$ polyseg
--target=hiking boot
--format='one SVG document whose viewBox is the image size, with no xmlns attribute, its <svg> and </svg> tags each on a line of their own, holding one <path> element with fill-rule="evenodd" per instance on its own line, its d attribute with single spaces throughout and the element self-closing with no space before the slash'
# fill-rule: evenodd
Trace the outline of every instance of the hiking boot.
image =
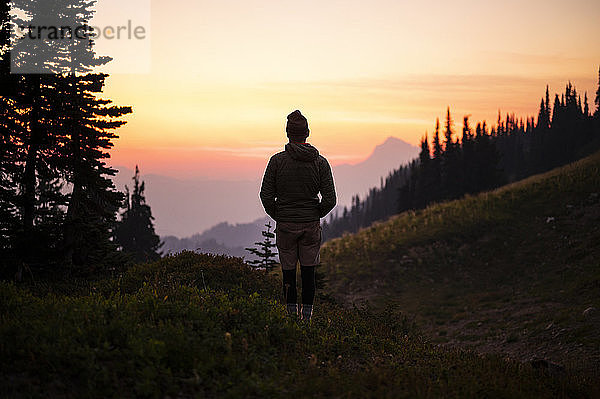
<svg viewBox="0 0 600 399">
<path fill-rule="evenodd" d="M 302 304 L 301 315 L 301 319 L 308 322 L 311 320 L 313 309 L 313 305 Z"/>
</svg>

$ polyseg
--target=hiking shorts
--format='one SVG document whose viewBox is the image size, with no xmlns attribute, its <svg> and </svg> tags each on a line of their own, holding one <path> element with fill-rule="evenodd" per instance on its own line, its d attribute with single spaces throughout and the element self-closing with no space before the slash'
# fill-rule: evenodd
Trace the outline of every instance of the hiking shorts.
<svg viewBox="0 0 600 399">
<path fill-rule="evenodd" d="M 320 262 L 320 250 L 322 235 L 320 221 L 313 222 L 277 222 L 275 231 L 276 237 L 276 244 L 279 254 L 279 259 L 283 270 L 295 270 L 298 260 L 301 266 L 317 266 Z"/>
</svg>

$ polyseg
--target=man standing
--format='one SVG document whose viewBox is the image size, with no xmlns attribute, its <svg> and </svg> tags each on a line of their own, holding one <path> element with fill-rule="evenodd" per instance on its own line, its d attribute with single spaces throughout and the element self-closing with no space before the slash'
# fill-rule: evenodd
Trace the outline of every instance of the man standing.
<svg viewBox="0 0 600 399">
<path fill-rule="evenodd" d="M 301 268 L 302 290 L 302 307 L 300 313 L 302 320 L 310 321 L 312 315 L 315 292 L 315 266 L 320 263 L 321 228 L 319 219 L 326 216 L 336 204 L 336 195 L 331 168 L 325 157 L 321 156 L 316 148 L 306 142 L 309 132 L 307 119 L 297 110 L 288 115 L 286 130 L 289 141 L 285 146 L 285 150 L 270 157 L 263 179 L 260 194 L 261 201 L 267 214 L 276 221 L 276 242 L 283 274 L 283 292 L 289 314 L 298 314 L 296 279 L 296 269 L 298 260 Z"/>
</svg>

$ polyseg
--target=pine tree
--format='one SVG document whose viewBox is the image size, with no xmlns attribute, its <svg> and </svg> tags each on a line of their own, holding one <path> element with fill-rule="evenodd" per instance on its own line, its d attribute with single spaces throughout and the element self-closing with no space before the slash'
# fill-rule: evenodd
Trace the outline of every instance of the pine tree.
<svg viewBox="0 0 600 399">
<path fill-rule="evenodd" d="M 467 114 L 463 119 L 462 142 L 462 175 L 464 179 L 464 189 L 466 193 L 472 193 L 476 191 L 474 174 L 475 162 L 475 153 L 474 140 L 475 140 L 469 121 L 469 117 Z"/>
<path fill-rule="evenodd" d="M 436 122 L 434 134 L 433 145 L 433 158 L 436 159 L 440 159 L 443 152 L 443 149 L 440 141 L 439 132 L 440 127 L 439 118 L 436 118 Z"/>
<path fill-rule="evenodd" d="M 247 263 L 255 268 L 260 269 L 271 270 L 279 264 L 274 260 L 277 253 L 272 250 L 277 245 L 271 241 L 275 238 L 275 234 L 270 231 L 272 227 L 270 222 L 264 225 L 267 229 L 261 232 L 264 239 L 262 242 L 255 242 L 256 248 L 246 248 L 244 249 L 259 258 L 252 260 Z"/>
<path fill-rule="evenodd" d="M 110 242 L 111 228 L 115 221 L 115 216 L 123 199 L 122 194 L 116 190 L 110 177 L 116 174 L 115 170 L 107 166 L 104 160 L 109 157 L 108 151 L 112 146 L 112 140 L 117 137 L 114 130 L 126 123 L 118 118 L 131 112 L 131 107 L 120 107 L 111 105 L 110 101 L 97 98 L 102 91 L 107 74 L 88 74 L 83 76 L 70 76 L 60 80 L 66 93 L 72 93 L 71 98 L 75 100 L 63 104 L 65 117 L 63 125 L 70 134 L 64 136 L 63 157 L 68 160 L 65 164 L 69 180 L 74 185 L 69 200 L 64 228 L 65 256 L 67 261 L 79 265 L 87 263 L 112 250 Z"/>
<path fill-rule="evenodd" d="M 58 137 L 52 130 L 59 122 L 51 99 L 57 92 L 54 84 L 56 76 L 37 73 L 28 74 L 12 74 L 3 81 L 9 86 L 2 105 L 3 109 L 4 124 L 11 141 L 17 145 L 12 174 L 12 178 L 18 186 L 17 211 L 19 226 L 13 233 L 13 247 L 19 259 L 29 265 L 50 262 L 57 259 L 60 248 L 60 233 L 66 199 L 63 189 L 64 185 L 57 155 Z M 18 49 L 13 46 L 7 49 L 10 53 L 10 66 L 3 62 L 3 69 L 11 67 L 24 67 L 24 59 L 28 57 L 37 65 L 46 65 L 34 56 L 55 50 L 55 43 L 38 40 L 29 40 L 30 45 L 23 45 Z M 47 16 L 39 12 L 34 12 L 37 1 L 12 1 L 13 5 L 31 18 L 30 24 L 37 24 L 46 21 Z"/>
<path fill-rule="evenodd" d="M 146 204 L 144 193 L 145 189 L 145 183 L 140 181 L 139 167 L 136 165 L 135 174 L 133 178 L 134 182 L 133 192 L 131 193 L 126 185 L 126 199 L 125 209 L 121 215 L 121 219 L 116 225 L 114 233 L 115 241 L 120 247 L 123 253 L 131 255 L 136 262 L 144 262 L 156 260 L 160 258 L 159 250 L 162 245 L 158 236 L 155 232 L 153 222 L 153 218 L 150 206 Z"/>
<path fill-rule="evenodd" d="M 427 133 L 421 140 L 420 146 L 421 150 L 419 156 L 418 177 L 416 181 L 414 205 L 415 208 L 421 208 L 425 206 L 431 194 L 430 192 L 431 172 L 431 156 Z"/>
<path fill-rule="evenodd" d="M 549 127 L 550 119 L 549 120 L 548 108 L 543 98 L 542 99 L 540 104 L 540 108 L 538 114 L 538 120 L 537 125 L 541 130 L 542 128 L 546 129 Z"/>
<path fill-rule="evenodd" d="M 458 197 L 462 192 L 463 188 L 462 187 L 463 184 L 462 171 L 459 164 L 460 162 L 460 150 L 453 138 L 453 121 L 448 106 L 444 129 L 444 151 L 442 155 L 441 174 L 441 180 L 442 194 L 444 199 L 449 199 Z"/>
<path fill-rule="evenodd" d="M 21 40 L 11 49 L 13 65 L 17 71 L 34 72 L 17 75 L 11 97 L 13 112 L 11 135 L 15 141 L 21 143 L 17 164 L 22 170 L 14 174 L 19 177 L 20 215 L 22 223 L 19 245 L 22 254 L 40 253 L 40 248 L 54 247 L 56 256 L 66 260 L 68 264 L 88 264 L 103 260 L 115 248 L 110 242 L 111 228 L 122 199 L 109 177 L 116 173 L 103 162 L 115 136 L 113 131 L 124 123 L 117 119 L 132 111 L 130 107 L 110 107 L 110 101 L 99 99 L 107 75 L 89 73 L 92 69 L 108 62 L 110 57 L 96 57 L 89 29 L 81 38 L 81 32 L 69 40 Z M 19 0 L 14 2 L 15 7 L 30 19 L 26 24 L 32 26 L 85 26 L 93 16 L 95 1 L 85 0 L 69 0 L 61 2 L 51 2 L 44 0 Z M 68 194 L 63 186 L 66 181 L 74 188 Z M 40 229 L 53 234 L 44 236 Z"/>
<path fill-rule="evenodd" d="M 545 97 L 545 113 L 544 117 L 547 124 L 547 127 L 549 127 L 550 119 L 551 115 L 550 102 L 549 87 L 547 84 L 546 88 Z"/>
<path fill-rule="evenodd" d="M 600 68 L 599 66 L 598 73 L 598 87 L 596 93 L 595 101 L 596 107 L 595 115 L 598 117 L 600 114 Z"/>
<path fill-rule="evenodd" d="M 16 182 L 14 178 L 16 170 L 17 145 L 12 139 L 10 133 L 13 129 L 12 122 L 12 111 L 11 102 L 8 96 L 10 92 L 9 88 L 11 84 L 9 42 L 10 35 L 9 28 L 10 14 L 9 16 L 10 7 L 8 1 L 2 0 L 0 4 L 0 119 L 0 260 L 0 267 L 9 258 L 12 245 L 12 233 L 18 224 L 16 203 L 17 193 Z"/>
<path fill-rule="evenodd" d="M 451 151 L 452 150 L 455 143 L 453 139 L 453 131 L 452 129 L 453 121 L 451 116 L 449 107 L 448 106 L 444 129 L 444 148 L 445 152 Z"/>
<path fill-rule="evenodd" d="M 436 123 L 434 132 L 434 136 L 432 144 L 433 146 L 433 152 L 431 166 L 431 201 L 438 201 L 441 197 L 441 192 L 440 188 L 441 184 L 441 174 L 442 162 L 443 148 L 440 141 L 439 131 L 440 127 L 439 118 L 436 118 Z"/>
</svg>

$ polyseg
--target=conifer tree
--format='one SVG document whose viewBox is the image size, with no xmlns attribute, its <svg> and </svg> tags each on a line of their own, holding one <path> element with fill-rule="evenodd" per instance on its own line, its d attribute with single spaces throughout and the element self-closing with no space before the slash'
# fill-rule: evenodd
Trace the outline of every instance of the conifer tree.
<svg viewBox="0 0 600 399">
<path fill-rule="evenodd" d="M 471 192 L 475 193 L 495 188 L 509 181 L 513 181 L 566 163 L 597 150 L 600 143 L 600 118 L 590 118 L 586 94 L 582 102 L 573 84 L 567 83 L 562 98 L 557 94 L 552 106 L 548 85 L 540 103 L 537 124 L 533 116 L 523 119 L 507 113 L 504 120 L 498 112 L 497 124 L 489 129 L 485 121 L 477 123 L 474 136 L 471 131 L 468 115 L 463 118 L 462 140 L 453 139 L 451 119 L 448 108 L 444 133 L 444 143 L 440 143 L 439 132 L 440 124 L 437 118 L 431 152 L 426 137 L 421 142 L 421 151 L 418 158 L 394 171 L 377 187 L 372 188 L 358 208 L 355 198 L 350 213 L 345 209 L 341 217 L 337 215 L 329 221 L 324 236 L 326 240 L 367 226 L 374 221 L 385 219 L 394 213 L 425 206 L 431 202 L 450 198 Z M 440 196 L 440 163 L 443 167 L 442 174 L 445 191 Z M 457 176 L 461 177 L 460 184 L 451 183 Z M 397 199 L 398 207 L 393 206 L 394 194 Z M 453 151 L 459 156 L 455 159 L 451 156 Z M 358 220 L 360 227 L 355 226 L 354 220 Z M 428 186 L 434 180 L 439 183 Z M 454 193 L 447 188 L 455 189 Z"/>
<path fill-rule="evenodd" d="M 11 102 L 8 96 L 11 83 L 10 69 L 9 38 L 10 5 L 8 1 L 0 0 L 0 7 L 0 122 L 0 254 L 1 262 L 8 258 L 11 245 L 11 233 L 17 227 L 16 204 L 17 187 L 14 180 L 17 149 L 17 145 L 11 138 L 10 133 L 12 129 L 11 122 L 13 118 L 10 116 L 12 111 Z"/>
<path fill-rule="evenodd" d="M 111 58 L 96 56 L 91 38 L 91 28 L 67 40 L 18 40 L 11 50 L 12 68 L 21 75 L 13 74 L 11 96 L 12 115 L 4 120 L 10 121 L 13 141 L 20 143 L 16 164 L 19 169 L 13 175 L 18 177 L 21 226 L 18 243 L 19 251 L 25 254 L 39 253 L 38 258 L 47 259 L 42 250 L 53 246 L 57 256 L 71 264 L 90 264 L 104 259 L 115 247 L 110 243 L 111 229 L 122 200 L 109 177 L 116 173 L 104 163 L 115 136 L 114 130 L 124 123 L 118 119 L 131 111 L 131 107 L 116 107 L 97 96 L 102 92 L 106 75 L 90 72 L 95 68 L 108 62 Z M 58 2 L 42 0 L 15 0 L 12 5 L 28 18 L 26 26 L 71 27 L 86 26 L 93 15 L 95 0 L 69 0 Z M 71 193 L 65 189 L 64 183 L 70 183 Z"/>
<path fill-rule="evenodd" d="M 415 199 L 414 204 L 415 208 L 423 208 L 427 203 L 430 195 L 431 173 L 431 156 L 427 133 L 421 140 L 420 146 L 421 150 L 419 154 L 418 180 L 416 180 L 415 195 Z"/>
<path fill-rule="evenodd" d="M 546 88 L 545 97 L 545 115 L 544 115 L 547 126 L 545 127 L 549 127 L 550 119 L 551 115 L 550 102 L 549 87 L 547 84 Z"/>
<path fill-rule="evenodd" d="M 440 141 L 439 132 L 440 127 L 439 118 L 436 118 L 436 122 L 434 134 L 433 145 L 433 158 L 436 159 L 441 159 L 441 156 L 443 152 L 443 149 Z"/>
<path fill-rule="evenodd" d="M 126 185 L 126 195 L 125 208 L 121 215 L 121 219 L 117 224 L 114 233 L 116 243 L 119 245 L 123 253 L 131 255 L 136 262 L 145 262 L 159 259 L 161 255 L 158 251 L 162 245 L 159 236 L 155 233 L 151 208 L 146 202 L 144 194 L 145 188 L 145 183 L 140 181 L 139 167 L 136 165 L 134 180 L 133 192 L 131 193 Z"/>
<path fill-rule="evenodd" d="M 110 242 L 111 229 L 123 198 L 121 193 L 116 190 L 110 177 L 116 174 L 115 170 L 107 166 L 104 160 L 109 157 L 108 151 L 112 146 L 111 141 L 117 137 L 114 130 L 126 123 L 119 118 L 131 112 L 131 107 L 112 106 L 110 101 L 99 98 L 107 74 L 87 74 L 83 76 L 68 76 L 61 80 L 64 92 L 71 93 L 74 100 L 63 105 L 65 117 L 63 126 L 70 132 L 62 146 L 64 158 L 69 160 L 65 164 L 69 181 L 74 185 L 69 200 L 64 229 L 65 256 L 67 261 L 76 264 L 83 264 L 95 259 L 87 259 L 95 253 L 100 256 L 112 250 Z"/>
<path fill-rule="evenodd" d="M 599 66 L 598 73 L 598 87 L 596 93 L 595 101 L 596 107 L 595 116 L 599 117 L 600 113 L 600 68 Z"/>
<path fill-rule="evenodd" d="M 431 193 L 431 201 L 435 201 L 439 200 L 441 196 L 441 192 L 440 188 L 441 184 L 441 172 L 442 162 L 443 148 L 441 143 L 439 133 L 440 127 L 439 118 L 436 118 L 436 121 L 432 146 L 433 144 L 433 152 L 431 166 L 431 182 L 432 186 Z"/>
<path fill-rule="evenodd" d="M 275 234 L 270 231 L 272 227 L 270 222 L 264 225 L 267 229 L 261 232 L 264 239 L 262 242 L 255 242 L 256 248 L 249 247 L 244 249 L 259 258 L 252 260 L 247 263 L 255 268 L 261 268 L 266 270 L 270 270 L 277 266 L 278 263 L 274 260 L 277 253 L 272 250 L 277 246 L 272 240 L 275 238 Z"/>
<path fill-rule="evenodd" d="M 19 225 L 12 234 L 14 250 L 19 258 L 27 264 L 45 263 L 49 258 L 56 257 L 59 250 L 60 234 L 60 225 L 63 216 L 61 208 L 66 205 L 61 172 L 57 162 L 58 137 L 52 133 L 52 127 L 56 125 L 56 119 L 50 99 L 55 88 L 53 84 L 54 76 L 38 73 L 5 75 L 4 83 L 8 89 L 3 95 L 3 123 L 10 140 L 17 145 L 11 177 L 18 186 L 16 203 Z M 40 40 L 36 41 L 31 40 L 31 45 L 16 50 L 14 43 L 6 46 L 11 55 L 3 60 L 2 70 L 7 71 L 13 67 L 24 67 L 24 55 L 40 54 L 53 48 L 54 43 Z M 23 1 L 13 1 L 10 5 L 32 18 L 28 23 L 33 25 L 45 20 L 43 13 L 31 12 L 38 0 L 29 2 Z M 43 65 L 38 58 L 34 64 Z"/>
<path fill-rule="evenodd" d="M 469 122 L 469 117 L 467 114 L 463 119 L 462 142 L 462 175 L 464 179 L 464 191 L 467 193 L 472 193 L 476 191 L 474 179 L 475 157 L 474 137 Z"/>
<path fill-rule="evenodd" d="M 448 106 L 444 129 L 444 150 L 442 158 L 441 173 L 441 180 L 442 194 L 445 199 L 455 198 L 462 193 L 462 171 L 460 165 L 460 149 L 457 142 L 454 141 L 453 122 Z"/>
</svg>

